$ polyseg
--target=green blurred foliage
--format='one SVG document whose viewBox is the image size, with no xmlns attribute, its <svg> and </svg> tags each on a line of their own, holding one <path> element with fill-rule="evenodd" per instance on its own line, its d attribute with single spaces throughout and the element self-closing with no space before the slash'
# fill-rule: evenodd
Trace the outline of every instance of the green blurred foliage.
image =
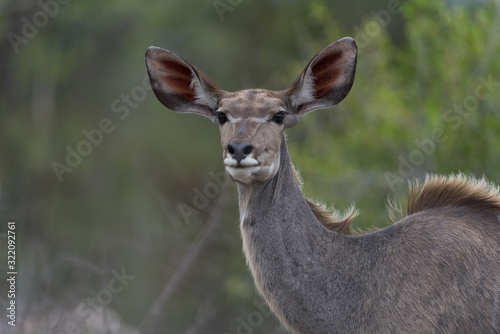
<svg viewBox="0 0 500 334">
<path fill-rule="evenodd" d="M 220 16 L 211 1 L 108 1 L 104 3 L 93 0 L 61 3 L 56 14 L 15 52 L 8 33 L 22 36 L 24 17 L 31 21 L 42 10 L 38 1 L 8 1 L 2 5 L 0 62 L 0 138 L 0 208 L 3 227 L 9 218 L 18 222 L 18 286 L 19 320 L 41 322 L 59 309 L 70 310 L 89 298 L 95 298 L 113 276 L 109 272 L 123 268 L 136 278 L 107 305 L 127 324 L 138 329 L 165 286 L 174 286 L 173 292 L 165 299 L 155 326 L 159 333 L 236 333 L 240 320 L 259 309 L 252 302 L 258 297 L 241 252 L 235 185 L 228 185 L 220 191 L 230 198 L 214 230 L 203 235 L 217 198 L 186 220 L 179 209 L 181 204 L 192 206 L 197 192 L 213 181 L 209 173 L 223 171 L 218 131 L 208 120 L 195 116 L 178 115 L 163 108 L 143 82 L 145 77 L 144 52 L 152 44 L 172 50 L 202 70 L 223 89 L 234 90 L 256 87 L 284 90 L 317 51 L 341 37 L 351 35 L 359 41 L 358 68 L 354 85 L 346 100 L 330 110 L 314 111 L 287 133 L 292 159 L 302 174 L 305 194 L 341 209 L 355 202 L 362 214 L 355 226 L 365 228 L 390 224 L 384 208 L 388 197 L 404 201 L 407 180 L 430 173 L 470 172 L 500 182 L 500 154 L 499 85 L 476 92 L 483 81 L 500 82 L 499 42 L 500 7 L 492 2 L 477 4 L 446 4 L 440 1 L 414 0 L 401 6 L 402 12 L 384 16 L 391 1 L 361 2 L 355 6 L 326 0 L 302 1 L 242 1 Z M 55 161 L 66 164 L 67 146 L 76 150 L 86 138 L 82 131 L 98 129 L 103 119 L 109 119 L 113 129 L 59 182 L 52 165 Z M 176 284 L 172 284 L 200 238 L 203 247 Z M 266 317 L 254 333 L 270 333 L 279 326 L 274 317 Z M 3 254 L 0 266 L 5 269 Z"/>
<path fill-rule="evenodd" d="M 341 208 L 355 201 L 362 212 L 359 227 L 384 226 L 390 223 L 383 213 L 384 203 L 388 197 L 400 199 L 406 190 L 408 180 L 422 177 L 427 173 L 471 172 L 498 181 L 500 157 L 497 153 L 500 143 L 498 109 L 500 102 L 500 63 L 496 57 L 499 51 L 498 21 L 500 17 L 499 9 L 492 4 L 476 8 L 446 7 L 443 3 L 420 0 L 406 4 L 403 9 L 405 40 L 400 44 L 393 44 L 387 30 L 369 38 L 366 46 L 360 47 L 356 80 L 349 96 L 332 112 L 317 112 L 307 116 L 290 137 L 300 145 L 291 144 L 292 158 L 302 172 L 305 183 L 305 192 Z M 482 85 L 482 80 L 494 81 L 489 92 L 486 87 L 479 90 L 480 96 L 489 95 L 483 99 L 475 95 L 477 87 Z M 369 15 L 360 26 L 362 31 L 368 31 L 374 17 Z M 316 50 L 326 44 L 329 40 L 318 40 Z M 329 25 L 324 25 L 325 29 L 337 29 Z M 326 18 L 325 22 L 333 22 L 332 18 Z M 440 133 L 436 139 L 436 130 Z"/>
</svg>

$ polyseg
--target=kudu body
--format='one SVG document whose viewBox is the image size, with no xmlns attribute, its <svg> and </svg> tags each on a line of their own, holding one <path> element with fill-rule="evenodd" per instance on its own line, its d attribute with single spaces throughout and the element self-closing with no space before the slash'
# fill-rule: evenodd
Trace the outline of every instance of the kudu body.
<svg viewBox="0 0 500 334">
<path fill-rule="evenodd" d="M 352 86 L 356 64 L 357 49 L 353 39 L 345 38 L 330 45 L 317 54 L 289 89 L 277 92 L 257 89 L 232 93 L 221 90 L 195 68 L 171 52 L 155 47 L 149 48 L 145 58 L 154 93 L 163 104 L 174 111 L 200 114 L 209 118 L 220 127 L 225 169 L 238 186 L 241 230 L 245 255 L 258 289 L 279 319 L 294 333 L 323 334 L 342 333 L 500 333 L 500 199 L 497 188 L 488 182 L 459 175 L 448 177 L 428 177 L 423 184 L 415 184 L 410 190 L 407 216 L 384 229 L 361 235 L 351 235 L 349 227 L 353 212 L 341 219 L 326 215 L 324 209 L 303 197 L 288 152 L 283 131 L 294 125 L 309 111 L 334 106 L 346 96 Z"/>
</svg>

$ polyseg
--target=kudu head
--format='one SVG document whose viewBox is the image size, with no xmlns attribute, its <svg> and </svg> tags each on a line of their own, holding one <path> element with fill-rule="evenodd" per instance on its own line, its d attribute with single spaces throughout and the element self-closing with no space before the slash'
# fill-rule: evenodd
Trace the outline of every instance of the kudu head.
<svg viewBox="0 0 500 334">
<path fill-rule="evenodd" d="M 223 91 L 193 66 L 170 51 L 151 46 L 146 52 L 146 63 L 153 91 L 160 102 L 168 108 L 181 113 L 195 113 L 209 118 L 219 126 L 225 167 L 226 171 L 234 181 L 246 184 L 265 181 L 273 177 L 279 169 L 281 140 L 285 129 L 294 126 L 307 112 L 336 105 L 347 95 L 353 83 L 357 56 L 357 46 L 352 38 L 343 38 L 321 50 L 309 63 L 298 78 L 285 91 L 271 91 L 260 89 L 253 89 L 234 92 Z"/>
</svg>

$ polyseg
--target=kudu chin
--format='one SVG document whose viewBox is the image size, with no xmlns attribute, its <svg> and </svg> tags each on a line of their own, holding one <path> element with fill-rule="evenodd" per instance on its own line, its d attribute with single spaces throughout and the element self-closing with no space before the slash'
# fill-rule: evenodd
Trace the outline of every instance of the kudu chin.
<svg viewBox="0 0 500 334">
<path fill-rule="evenodd" d="M 288 89 L 281 91 L 254 89 L 233 92 L 223 91 L 193 66 L 170 51 L 155 47 L 148 48 L 146 62 L 152 87 L 159 101 L 168 108 L 181 113 L 195 113 L 210 118 L 220 129 L 225 170 L 238 185 L 241 229 L 244 252 L 258 289 L 278 318 L 294 333 L 312 334 L 357 333 L 500 333 L 500 204 L 499 189 L 489 182 L 460 174 L 449 176 L 429 176 L 421 183 L 412 184 L 409 195 L 407 215 L 386 228 L 364 234 L 354 234 L 349 224 L 357 212 L 353 209 L 343 217 L 305 198 L 301 192 L 299 181 L 291 163 L 283 131 L 298 123 L 305 114 L 313 110 L 332 107 L 345 98 L 353 83 L 357 57 L 357 46 L 352 38 L 344 38 L 326 47 L 315 56 Z"/>
</svg>

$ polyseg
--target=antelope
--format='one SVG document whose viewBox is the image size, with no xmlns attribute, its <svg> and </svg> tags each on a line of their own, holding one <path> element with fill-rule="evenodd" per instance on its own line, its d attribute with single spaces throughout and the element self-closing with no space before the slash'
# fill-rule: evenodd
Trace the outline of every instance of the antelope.
<svg viewBox="0 0 500 334">
<path fill-rule="evenodd" d="M 353 209 L 341 216 L 304 197 L 301 191 L 301 183 L 292 165 L 283 130 L 293 127 L 310 111 L 332 107 L 344 99 L 353 85 L 357 59 L 357 46 L 352 38 L 343 38 L 327 46 L 314 57 L 287 90 L 250 89 L 234 92 L 221 90 L 196 68 L 172 52 L 152 46 L 146 51 L 146 64 L 154 94 L 162 104 L 175 112 L 199 114 L 212 120 L 220 130 L 225 170 L 231 179 L 237 183 L 243 251 L 258 290 L 280 321 L 294 334 L 374 333 L 500 333 L 500 190 L 492 182 L 459 173 L 448 176 L 427 175 L 424 181 L 410 183 L 406 214 L 399 220 L 384 228 L 362 234 L 355 233 L 350 225 L 357 212 Z"/>
</svg>

